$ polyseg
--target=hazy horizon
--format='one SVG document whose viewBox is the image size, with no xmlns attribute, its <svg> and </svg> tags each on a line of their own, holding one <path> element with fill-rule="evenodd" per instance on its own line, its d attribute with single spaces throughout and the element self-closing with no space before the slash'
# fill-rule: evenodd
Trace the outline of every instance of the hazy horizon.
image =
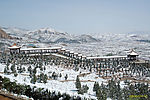
<svg viewBox="0 0 150 100">
<path fill-rule="evenodd" d="M 33 30 L 46 27 L 51 27 L 55 29 L 74 34 L 95 33 L 120 33 L 136 31 L 150 31 L 149 26 L 150 28 L 150 19 L 149 21 L 150 15 L 150 1 L 148 0 L 112 0 L 114 1 L 106 0 L 77 0 L 73 1 L 69 0 L 61 0 L 63 1 L 57 0 L 53 1 L 53 0 L 15 0 L 9 1 L 11 0 L 5 0 L 1 1 L 0 2 L 0 15 L 1 17 L 0 22 L 1 22 L 0 26 L 7 27 L 17 27 L 25 29 Z"/>
</svg>

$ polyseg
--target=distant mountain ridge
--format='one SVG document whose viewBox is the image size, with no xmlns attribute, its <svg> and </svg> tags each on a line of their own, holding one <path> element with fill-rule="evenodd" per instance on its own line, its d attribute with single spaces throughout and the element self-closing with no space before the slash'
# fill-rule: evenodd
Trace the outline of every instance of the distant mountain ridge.
<svg viewBox="0 0 150 100">
<path fill-rule="evenodd" d="M 7 27 L 1 27 L 10 37 L 7 38 L 14 37 L 21 39 L 21 42 L 29 42 L 46 43 L 85 43 L 102 42 L 106 41 L 110 42 L 131 41 L 145 42 L 149 43 L 150 39 L 150 32 L 140 31 L 130 32 L 119 34 L 112 33 L 92 34 L 87 34 L 77 35 L 66 33 L 68 32 L 56 31 L 55 29 L 49 28 L 43 28 L 31 31 L 32 30 L 28 30 L 14 27 L 10 27 L 6 28 Z"/>
<path fill-rule="evenodd" d="M 83 34 L 85 35 L 73 35 L 66 32 L 60 32 L 55 30 L 51 28 L 43 28 L 32 31 L 24 30 L 26 29 L 12 28 L 3 28 L 9 35 L 22 38 L 23 40 L 27 40 L 48 43 L 80 43 L 95 42 L 99 41 L 99 39 L 97 39 L 89 35 Z"/>
<path fill-rule="evenodd" d="M 9 39 L 13 39 L 13 37 L 9 36 L 5 31 L 0 28 L 0 38 Z"/>
</svg>

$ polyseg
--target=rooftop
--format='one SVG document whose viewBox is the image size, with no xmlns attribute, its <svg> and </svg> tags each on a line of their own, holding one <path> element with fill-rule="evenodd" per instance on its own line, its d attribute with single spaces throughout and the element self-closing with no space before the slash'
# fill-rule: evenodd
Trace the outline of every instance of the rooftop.
<svg viewBox="0 0 150 100">
<path fill-rule="evenodd" d="M 7 47 L 10 49 L 17 49 L 22 47 L 17 46 L 15 42 L 11 47 Z"/>
<path fill-rule="evenodd" d="M 87 59 L 106 59 L 119 58 L 127 58 L 127 56 L 103 56 L 101 57 L 87 57 Z"/>
<path fill-rule="evenodd" d="M 69 52 L 73 54 L 74 52 L 75 51 L 71 51 Z"/>
<path fill-rule="evenodd" d="M 138 56 L 138 54 L 133 50 L 132 50 L 127 54 L 129 55 L 133 55 Z"/>
<path fill-rule="evenodd" d="M 36 50 L 52 50 L 57 49 L 61 49 L 61 47 L 51 47 L 47 48 L 25 48 L 19 49 L 23 51 Z"/>
</svg>

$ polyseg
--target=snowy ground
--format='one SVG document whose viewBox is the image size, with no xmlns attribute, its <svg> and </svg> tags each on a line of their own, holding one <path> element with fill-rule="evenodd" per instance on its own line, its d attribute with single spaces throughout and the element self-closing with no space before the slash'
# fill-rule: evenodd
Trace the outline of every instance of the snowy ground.
<svg viewBox="0 0 150 100">
<path fill-rule="evenodd" d="M 28 73 L 27 69 L 29 66 L 25 65 L 21 66 L 26 68 L 26 72 L 19 74 L 19 72 L 17 77 L 15 77 L 12 73 L 11 75 L 7 75 L 3 74 L 4 70 L 4 69 L 6 65 L 2 64 L 0 64 L 0 75 L 5 77 L 10 78 L 11 81 L 16 81 L 17 83 L 24 84 L 32 86 L 36 86 L 37 88 L 41 88 L 50 89 L 48 90 L 57 92 L 70 94 L 72 96 L 79 96 L 83 97 L 96 99 L 95 93 L 93 91 L 94 82 L 99 82 L 100 85 L 103 81 L 104 84 L 108 84 L 107 83 L 109 79 L 104 79 L 100 77 L 94 72 L 91 73 L 87 70 L 80 69 L 79 71 L 75 71 L 71 68 L 63 68 L 60 66 L 55 66 L 47 65 L 45 71 L 40 71 L 39 67 L 37 70 L 37 74 L 35 75 L 40 75 L 40 73 L 48 74 L 47 75 L 48 77 L 52 75 L 53 71 L 54 72 L 59 75 L 61 72 L 62 76 L 61 79 L 59 76 L 57 80 L 54 80 L 49 78 L 47 83 L 46 84 L 42 83 L 38 83 L 34 84 L 30 83 L 31 78 L 29 76 L 29 71 Z M 75 81 L 78 74 L 81 82 L 81 85 L 87 85 L 89 88 L 88 92 L 83 94 L 84 95 L 79 95 L 75 86 Z M 124 81 L 121 81 L 120 84 L 121 88 L 123 88 L 125 86 Z M 122 76 L 122 72 L 120 72 L 115 74 L 113 74 L 117 76 L 119 74 Z M 68 74 L 68 78 L 66 81 L 65 78 L 66 74 Z M 86 75 L 82 76 L 85 72 Z M 112 76 L 110 75 L 108 74 L 108 76 Z M 136 74 L 135 76 L 137 76 Z M 110 98 L 108 99 L 110 100 Z M 33 66 L 32 67 L 33 69 Z"/>
<path fill-rule="evenodd" d="M 42 83 L 31 84 L 30 81 L 29 73 L 27 72 L 19 74 L 19 72 L 17 77 L 13 77 L 15 76 L 11 74 L 12 75 L 6 75 L 2 73 L 0 75 L 2 76 L 6 76 L 4 77 L 10 78 L 11 81 L 15 81 L 16 79 L 17 83 L 25 84 L 38 87 L 41 88 L 45 88 L 51 90 L 49 91 L 54 91 L 58 92 L 59 91 L 61 93 L 66 93 L 71 95 L 78 96 L 78 95 L 82 97 L 91 98 L 96 99 L 95 94 L 93 91 L 94 82 L 97 81 L 101 84 L 102 80 L 104 83 L 107 81 L 101 78 L 96 78 L 94 77 L 99 77 L 94 73 L 92 73 L 87 75 L 83 77 L 80 77 L 81 85 L 83 85 L 87 84 L 87 85 L 89 88 L 88 92 L 83 95 L 79 95 L 76 90 L 77 90 L 75 86 L 75 82 L 77 75 L 81 74 L 82 73 L 88 73 L 88 71 L 83 70 L 75 71 L 72 69 L 61 68 L 60 66 L 52 66 L 48 65 L 47 67 L 46 65 L 46 71 L 44 73 L 48 75 L 48 76 L 52 74 L 52 72 L 61 73 L 62 75 L 62 77 L 57 79 L 58 80 L 48 80 L 48 82 L 46 84 Z M 4 70 L 5 65 L 1 64 L 0 63 L 1 68 L 0 66 L 0 72 L 3 72 Z M 64 78 L 67 73 L 68 74 L 68 78 L 67 80 L 69 81 L 65 81 L 65 78 Z M 37 76 L 40 72 L 40 70 L 37 70 Z"/>
</svg>

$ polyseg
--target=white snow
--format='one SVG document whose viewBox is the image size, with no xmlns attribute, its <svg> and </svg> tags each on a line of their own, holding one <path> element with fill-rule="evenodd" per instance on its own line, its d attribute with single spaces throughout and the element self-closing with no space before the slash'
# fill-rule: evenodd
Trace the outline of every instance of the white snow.
<svg viewBox="0 0 150 100">
<path fill-rule="evenodd" d="M 51 54 L 52 55 L 57 56 L 63 58 L 68 58 L 68 57 L 58 54 L 53 54 L 55 53 Z"/>
<path fill-rule="evenodd" d="M 7 48 L 12 49 L 21 48 L 19 46 L 14 45 L 10 47 Z"/>
<path fill-rule="evenodd" d="M 130 54 L 129 52 L 129 55 L 134 55 L 138 56 L 139 55 L 135 52 L 133 50 Z"/>
<path fill-rule="evenodd" d="M 52 50 L 57 49 L 61 49 L 61 47 L 50 47 L 48 48 L 21 48 L 20 50 L 24 51 L 33 50 Z"/>
<path fill-rule="evenodd" d="M 48 83 L 45 84 L 41 83 L 31 84 L 30 81 L 29 73 L 25 72 L 26 73 L 21 73 L 20 75 L 19 72 L 17 77 L 13 77 L 15 76 L 11 74 L 11 75 L 0 74 L 1 76 L 9 78 L 11 81 L 15 81 L 16 79 L 17 83 L 30 85 L 31 86 L 35 86 L 39 88 L 43 88 L 48 89 L 51 91 L 55 91 L 57 92 L 59 91 L 61 93 L 65 93 L 69 94 L 73 96 L 79 96 L 83 97 L 96 99 L 96 97 L 94 95 L 93 89 L 94 81 L 99 81 L 101 83 L 102 81 L 106 82 L 107 81 L 101 78 L 97 78 L 96 80 L 97 75 L 94 73 L 92 73 L 84 77 L 80 77 L 81 84 L 83 85 L 87 84 L 89 88 L 88 92 L 83 95 L 78 94 L 76 90 L 77 90 L 75 86 L 75 81 L 78 74 L 79 76 L 80 72 L 82 73 L 86 73 L 89 71 L 81 70 L 77 71 L 77 72 L 72 69 L 69 69 L 61 68 L 61 66 L 52 66 L 48 65 L 47 67 L 46 65 L 46 71 L 43 72 L 48 75 L 48 76 L 52 74 L 52 72 L 54 72 L 58 74 L 61 73 L 62 75 L 61 79 L 59 76 L 57 80 L 48 80 Z M 1 68 L 0 66 L 0 72 L 3 72 L 5 65 L 0 64 Z M 69 81 L 65 81 L 65 78 L 64 78 L 67 73 L 68 74 L 68 78 L 67 80 Z M 38 74 L 42 71 L 38 70 L 37 69 L 37 74 L 35 75 L 40 75 Z M 87 81 L 88 82 L 83 82 L 83 81 Z M 26 67 L 28 66 L 23 66 Z M 93 82 L 90 82 L 91 81 Z"/>
<path fill-rule="evenodd" d="M 127 58 L 127 56 L 102 56 L 100 57 L 87 57 L 87 59 L 103 59 L 116 58 Z"/>
</svg>

